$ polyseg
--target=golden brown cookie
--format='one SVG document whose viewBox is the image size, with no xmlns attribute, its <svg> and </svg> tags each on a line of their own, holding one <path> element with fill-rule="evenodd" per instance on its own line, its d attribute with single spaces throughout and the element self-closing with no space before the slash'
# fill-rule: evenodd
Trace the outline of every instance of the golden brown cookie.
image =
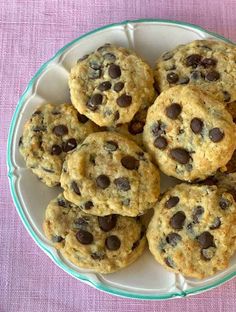
<svg viewBox="0 0 236 312">
<path fill-rule="evenodd" d="M 84 140 L 87 135 L 98 130 L 98 127 L 85 116 L 78 113 L 74 107 L 70 104 L 61 104 L 57 105 L 51 104 L 44 104 L 37 109 L 32 116 L 26 123 L 24 127 L 23 134 L 20 140 L 19 145 L 20 151 L 26 162 L 26 166 L 31 169 L 39 178 L 43 182 L 49 186 L 59 185 L 62 166 L 64 160 L 67 153 L 71 151 Z"/>
<path fill-rule="evenodd" d="M 154 94 L 154 90 L 153 85 L 154 81 L 152 69 L 140 58 L 132 51 L 112 45 L 106 44 L 90 54 L 83 57 L 71 70 L 69 81 L 70 90 L 72 103 L 80 113 L 85 115 L 100 126 L 113 126 L 118 124 L 130 122 L 143 103 L 152 101 Z"/>
<path fill-rule="evenodd" d="M 180 273 L 188 277 L 203 278 L 213 275 L 218 271 L 224 269 L 228 266 L 230 258 L 234 253 L 236 249 L 236 204 L 231 194 L 215 186 L 182 184 L 179 184 L 165 193 L 161 200 L 157 204 L 154 210 L 154 215 L 148 227 L 147 236 L 150 250 L 157 261 L 167 269 L 173 272 Z"/>
<path fill-rule="evenodd" d="M 61 193 L 58 197 L 50 202 L 46 210 L 44 225 L 43 225 L 46 236 L 53 242 L 56 248 L 60 250 L 64 257 L 68 259 L 81 268 L 91 269 L 96 272 L 103 273 L 110 273 L 116 271 L 129 265 L 133 262 L 143 253 L 146 244 L 145 229 L 142 225 L 139 219 L 115 215 L 111 215 L 103 217 L 92 216 L 80 210 L 79 207 L 67 201 Z"/>
<path fill-rule="evenodd" d="M 197 40 L 187 44 L 178 46 L 173 50 L 165 53 L 156 61 L 155 78 L 161 92 L 162 91 L 176 85 L 192 84 L 197 86 L 205 91 L 209 92 L 212 96 L 226 104 L 231 111 L 235 111 L 234 105 L 229 103 L 236 101 L 236 69 L 235 65 L 236 61 L 236 46 L 232 44 L 211 40 Z"/>
<path fill-rule="evenodd" d="M 156 203 L 160 190 L 159 181 L 160 181 L 158 169 L 153 165 L 148 154 L 143 152 L 134 142 L 114 132 L 99 132 L 88 136 L 80 147 L 68 156 L 63 166 L 63 172 L 61 176 L 61 185 L 64 189 L 64 196 L 70 201 L 79 206 L 83 210 L 91 214 L 103 216 L 114 213 L 129 216 L 136 216 L 142 214 Z"/>
<path fill-rule="evenodd" d="M 176 86 L 162 92 L 153 105 L 149 108 L 144 131 L 144 142 L 148 151 L 153 157 L 161 170 L 166 174 L 177 178 L 181 180 L 193 181 L 196 179 L 203 179 L 215 173 L 219 169 L 225 170 L 225 166 L 231 158 L 235 148 L 236 141 L 235 137 L 236 133 L 236 127 L 232 120 L 231 116 L 224 107 L 222 103 L 216 100 L 195 86 Z"/>
</svg>

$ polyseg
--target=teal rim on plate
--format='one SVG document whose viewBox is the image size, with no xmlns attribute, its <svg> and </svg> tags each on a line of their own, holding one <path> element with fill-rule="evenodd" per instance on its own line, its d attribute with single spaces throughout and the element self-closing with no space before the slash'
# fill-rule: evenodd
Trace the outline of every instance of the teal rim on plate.
<svg viewBox="0 0 236 312">
<path fill-rule="evenodd" d="M 217 281 L 210 284 L 210 285 L 199 287 L 194 287 L 186 291 L 172 292 L 164 294 L 156 295 L 142 294 L 118 289 L 104 284 L 98 281 L 91 280 L 89 277 L 70 268 L 58 257 L 55 256 L 50 249 L 36 234 L 26 217 L 15 190 L 14 179 L 14 168 L 11 157 L 11 148 L 13 139 L 13 135 L 19 112 L 27 95 L 31 91 L 36 80 L 53 60 L 59 56 L 69 47 L 83 38 L 105 29 L 125 25 L 129 23 L 153 23 L 158 22 L 180 26 L 186 26 L 203 32 L 228 43 L 233 43 L 232 41 L 218 34 L 206 30 L 196 25 L 188 23 L 170 20 L 160 19 L 140 19 L 136 20 L 129 20 L 118 23 L 109 24 L 91 31 L 81 36 L 67 44 L 56 53 L 53 57 L 43 64 L 30 81 L 25 91 L 19 100 L 12 118 L 9 130 L 7 145 L 7 160 L 8 172 L 11 194 L 18 213 L 26 229 L 37 244 L 59 267 L 72 276 L 102 291 L 118 296 L 143 300 L 162 300 L 181 297 L 184 297 L 191 294 L 195 294 L 212 289 L 226 282 L 236 276 L 236 271 L 229 274 Z"/>
</svg>

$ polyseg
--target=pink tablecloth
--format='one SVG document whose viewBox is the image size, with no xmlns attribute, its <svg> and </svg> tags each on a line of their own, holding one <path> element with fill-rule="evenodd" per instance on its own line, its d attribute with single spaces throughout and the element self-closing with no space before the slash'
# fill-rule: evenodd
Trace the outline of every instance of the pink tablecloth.
<svg viewBox="0 0 236 312">
<path fill-rule="evenodd" d="M 236 311 L 236 283 L 235 279 L 216 289 L 203 294 L 185 299 L 178 299 L 171 301 L 149 302 L 117 298 L 94 289 L 69 276 L 56 266 L 37 246 L 30 237 L 23 226 L 15 210 L 9 191 L 5 161 L 6 145 L 8 129 L 12 115 L 19 97 L 25 88 L 29 80 L 42 63 L 52 56 L 62 46 L 73 39 L 86 32 L 102 25 L 127 19 L 148 18 L 163 18 L 180 20 L 198 24 L 210 30 L 220 33 L 236 42 L 236 0 L 128 0 L 32 0 L 0 0 L 0 154 L 1 158 L 0 169 L 0 312 L 37 312 L 54 311 L 58 312 L 99 311 L 176 311 L 208 311 Z"/>
</svg>

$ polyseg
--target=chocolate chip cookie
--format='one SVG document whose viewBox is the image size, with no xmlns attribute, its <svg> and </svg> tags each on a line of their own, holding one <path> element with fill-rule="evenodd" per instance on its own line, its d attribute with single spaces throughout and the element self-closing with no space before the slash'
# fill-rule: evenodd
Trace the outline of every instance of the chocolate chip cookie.
<svg viewBox="0 0 236 312">
<path fill-rule="evenodd" d="M 153 105 L 149 108 L 144 131 L 144 142 L 148 150 L 164 173 L 182 180 L 191 181 L 198 179 L 203 179 L 212 174 L 219 168 L 225 169 L 225 165 L 230 160 L 235 149 L 235 139 L 236 129 L 231 116 L 224 107 L 222 103 L 212 98 L 209 94 L 202 91 L 195 86 L 176 86 L 162 92 Z"/>
<path fill-rule="evenodd" d="M 178 84 L 182 85 L 191 84 L 196 85 L 202 89 L 209 92 L 218 100 L 223 101 L 233 115 L 234 119 L 236 116 L 236 69 L 235 65 L 236 61 L 236 45 L 225 43 L 221 41 L 205 40 L 197 40 L 187 44 L 179 46 L 173 50 L 165 53 L 157 60 L 155 72 L 155 78 L 161 92 L 162 91 Z"/>
<path fill-rule="evenodd" d="M 67 201 L 61 193 L 58 197 L 50 202 L 47 208 L 43 227 L 46 235 L 60 251 L 64 257 L 68 259 L 81 268 L 86 268 L 101 273 L 111 273 L 127 266 L 133 262 L 143 253 L 146 244 L 145 229 L 138 218 L 125 217 L 113 214 L 103 217 L 92 216 L 80 210 L 79 207 Z"/>
<path fill-rule="evenodd" d="M 67 153 L 73 150 L 80 143 L 84 140 L 87 135 L 97 130 L 99 128 L 85 116 L 78 113 L 74 107 L 70 104 L 62 104 L 58 105 L 48 104 L 44 104 L 38 108 L 24 126 L 23 135 L 20 140 L 19 145 L 20 151 L 26 162 L 26 166 L 32 169 L 33 173 L 37 175 L 41 181 L 51 187 L 59 184 L 62 167 L 63 162 Z"/>
<path fill-rule="evenodd" d="M 80 113 L 85 115 L 100 126 L 113 126 L 117 124 L 126 123 L 130 122 L 140 107 L 142 103 L 152 101 L 154 94 L 153 81 L 154 83 L 153 72 L 149 65 L 139 58 L 134 52 L 121 47 L 117 47 L 113 45 L 107 44 L 98 49 L 94 52 L 79 59 L 77 64 L 71 70 L 69 80 L 69 84 L 72 103 Z"/>
<path fill-rule="evenodd" d="M 148 154 L 143 152 L 134 142 L 114 132 L 100 132 L 89 135 L 79 147 L 67 157 L 64 163 L 61 178 L 61 185 L 64 189 L 64 195 L 66 199 L 76 204 L 83 210 L 91 214 L 102 216 L 114 213 L 127 216 L 135 216 L 142 214 L 156 203 L 159 193 L 159 171 L 151 162 Z"/>
<path fill-rule="evenodd" d="M 219 189 L 215 186 L 208 186 L 204 185 L 200 186 L 187 184 L 180 184 L 166 192 L 160 201 L 156 206 L 153 218 L 150 223 L 147 232 L 147 237 L 150 250 L 157 261 L 170 271 L 183 274 L 183 275 L 201 279 L 214 274 L 218 271 L 224 269 L 228 266 L 230 258 L 236 250 L 236 204 L 232 195 Z"/>
</svg>

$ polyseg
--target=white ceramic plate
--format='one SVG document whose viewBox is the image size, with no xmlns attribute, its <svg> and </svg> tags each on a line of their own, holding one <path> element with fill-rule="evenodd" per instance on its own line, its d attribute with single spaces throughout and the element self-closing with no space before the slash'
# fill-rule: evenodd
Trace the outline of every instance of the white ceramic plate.
<svg viewBox="0 0 236 312">
<path fill-rule="evenodd" d="M 46 102 L 60 103 L 69 101 L 69 92 L 67 84 L 68 74 L 71 68 L 75 64 L 77 59 L 107 42 L 126 47 L 132 48 L 152 65 L 157 57 L 162 53 L 171 49 L 180 44 L 186 43 L 196 39 L 212 38 L 229 42 L 230 41 L 216 34 L 210 33 L 197 26 L 183 23 L 163 20 L 138 20 L 136 21 L 128 21 L 103 27 L 86 34 L 63 47 L 54 57 L 42 66 L 32 79 L 18 104 L 11 123 L 8 141 L 8 165 L 10 184 L 13 199 L 18 212 L 26 228 L 35 241 L 56 264 L 71 275 L 99 289 L 116 295 L 141 299 L 167 299 L 175 297 L 183 297 L 190 294 L 195 294 L 216 287 L 236 275 L 236 255 L 232 260 L 229 268 L 212 277 L 200 281 L 192 279 L 187 279 L 180 275 L 167 272 L 153 258 L 148 250 L 140 259 L 127 268 L 115 273 L 107 275 L 96 274 L 80 269 L 63 258 L 60 252 L 56 251 L 44 235 L 42 225 L 45 209 L 49 201 L 61 191 L 57 188 L 48 188 L 37 179 L 26 166 L 19 153 L 18 144 L 22 131 L 25 122 L 39 105 Z M 168 185 L 175 183 L 172 178 L 162 177 L 162 192 Z"/>
</svg>

